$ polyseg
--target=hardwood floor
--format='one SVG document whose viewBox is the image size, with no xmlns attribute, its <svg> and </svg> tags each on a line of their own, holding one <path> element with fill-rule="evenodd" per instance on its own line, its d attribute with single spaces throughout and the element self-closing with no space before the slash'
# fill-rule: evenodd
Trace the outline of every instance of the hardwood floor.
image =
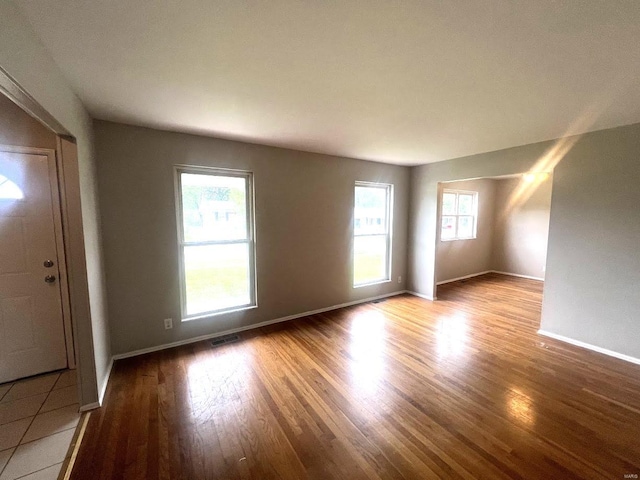
<svg viewBox="0 0 640 480">
<path fill-rule="evenodd" d="M 492 274 L 439 287 L 437 303 L 407 295 L 313 316 L 241 334 L 240 342 L 214 347 L 207 341 L 116 362 L 109 384 L 105 406 L 92 414 L 73 472 L 73 479 L 141 478 L 215 479 L 341 479 L 520 478 L 524 479 L 623 478 L 625 474 L 640 474 L 640 367 L 537 335 L 542 287 L 540 282 Z"/>
</svg>

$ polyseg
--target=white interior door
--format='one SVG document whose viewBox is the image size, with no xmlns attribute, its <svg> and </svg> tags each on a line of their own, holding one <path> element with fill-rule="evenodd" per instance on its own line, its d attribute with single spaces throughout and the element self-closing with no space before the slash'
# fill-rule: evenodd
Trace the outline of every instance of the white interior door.
<svg viewBox="0 0 640 480">
<path fill-rule="evenodd" d="M 58 191 L 55 187 L 55 159 L 53 154 L 12 153 L 0 151 L 0 383 L 40 373 L 67 367 L 67 359 L 61 297 L 54 217 L 54 208 L 59 208 L 59 202 L 52 193 Z"/>
</svg>

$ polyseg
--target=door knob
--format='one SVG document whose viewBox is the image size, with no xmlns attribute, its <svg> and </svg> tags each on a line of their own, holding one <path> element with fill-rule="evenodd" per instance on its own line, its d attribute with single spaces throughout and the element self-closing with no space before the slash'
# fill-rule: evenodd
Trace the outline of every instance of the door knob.
<svg viewBox="0 0 640 480">
<path fill-rule="evenodd" d="M 57 278 L 53 275 L 46 275 L 44 279 L 46 283 L 54 283 L 56 279 Z"/>
<path fill-rule="evenodd" d="M 45 260 L 43 264 L 45 268 L 50 268 L 54 266 L 54 262 L 51 260 Z"/>
</svg>

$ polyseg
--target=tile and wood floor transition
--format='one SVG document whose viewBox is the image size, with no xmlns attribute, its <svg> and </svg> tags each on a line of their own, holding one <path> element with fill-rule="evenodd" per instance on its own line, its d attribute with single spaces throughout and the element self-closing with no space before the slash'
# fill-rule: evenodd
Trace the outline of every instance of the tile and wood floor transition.
<svg viewBox="0 0 640 480">
<path fill-rule="evenodd" d="M 439 287 L 437 303 L 406 295 L 317 315 L 244 333 L 238 342 L 214 347 L 207 341 L 116 362 L 108 389 L 105 406 L 92 414 L 72 475 L 76 479 L 144 478 L 201 479 L 342 479 L 519 478 L 523 479 L 620 478 L 640 473 L 640 367 L 537 335 L 540 315 L 542 283 L 493 274 Z"/>
<path fill-rule="evenodd" d="M 75 432 L 80 416 L 77 397 L 76 370 L 65 371 L 41 375 L 27 379 L 0 385 L 0 480 L 53 480 L 57 479 Z"/>
</svg>

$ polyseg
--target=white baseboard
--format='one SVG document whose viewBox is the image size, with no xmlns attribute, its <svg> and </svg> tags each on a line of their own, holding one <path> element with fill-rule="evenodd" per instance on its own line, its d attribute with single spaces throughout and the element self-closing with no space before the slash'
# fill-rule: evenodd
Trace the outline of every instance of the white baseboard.
<svg viewBox="0 0 640 480">
<path fill-rule="evenodd" d="M 490 273 L 494 273 L 528 279 L 540 281 L 544 281 L 544 278 L 525 275 L 508 272 L 493 270 L 484 271 L 463 276 L 445 280 L 437 282 L 436 285 L 440 285 L 470 278 L 483 275 Z"/>
<path fill-rule="evenodd" d="M 475 273 L 455 278 L 442 281 L 436 283 L 436 285 L 440 285 L 457 281 L 475 277 L 478 276 L 494 272 L 493 270 L 482 271 L 484 272 Z M 498 273 L 500 272 L 495 272 Z"/>
<path fill-rule="evenodd" d="M 410 291 L 405 292 L 415 296 L 431 301 L 433 301 L 437 300 L 437 297 L 430 296 L 416 292 Z"/>
<path fill-rule="evenodd" d="M 102 405 L 98 402 L 94 402 L 89 404 L 81 406 L 79 410 L 80 412 L 84 412 L 96 409 L 100 407 Z"/>
<path fill-rule="evenodd" d="M 493 270 L 484 271 L 463 276 L 445 280 L 437 282 L 436 285 L 437 286 L 471 278 L 491 273 L 494 273 L 512 276 L 541 281 L 545 280 L 542 278 L 529 276 L 512 273 Z M 427 295 L 412 291 L 407 291 L 409 294 L 432 301 L 437 300 L 437 297 L 432 297 Z"/>
<path fill-rule="evenodd" d="M 512 276 L 522 278 L 540 281 L 544 281 L 544 277 L 537 277 L 519 274 L 509 272 L 505 272 L 501 271 L 491 270 L 492 271 L 486 273 L 495 273 L 499 274 Z"/>
<path fill-rule="evenodd" d="M 548 337 L 570 344 L 616 358 L 632 363 L 640 365 L 640 359 L 590 344 L 554 333 L 540 329 L 537 333 L 544 336 Z"/>
<path fill-rule="evenodd" d="M 194 343 L 201 341 L 254 329 L 270 325 L 330 311 L 393 296 L 409 293 L 405 290 L 394 292 L 340 304 L 328 307 L 287 316 L 246 326 L 194 337 L 187 339 L 129 352 L 114 355 L 112 360 L 117 360 L 132 357 L 179 346 Z"/>
</svg>

